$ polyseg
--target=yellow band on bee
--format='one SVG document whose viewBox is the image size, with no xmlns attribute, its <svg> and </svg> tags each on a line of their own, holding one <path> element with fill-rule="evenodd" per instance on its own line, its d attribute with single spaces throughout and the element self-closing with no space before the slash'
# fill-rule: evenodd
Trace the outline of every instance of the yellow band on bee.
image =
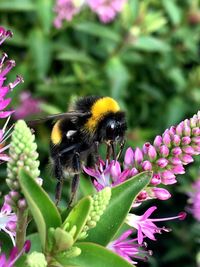
<svg viewBox="0 0 200 267">
<path fill-rule="evenodd" d="M 59 127 L 60 121 L 60 120 L 56 122 L 53 127 L 51 134 L 51 140 L 54 145 L 55 143 L 55 145 L 60 143 L 62 139 L 62 133 Z"/>
<path fill-rule="evenodd" d="M 104 115 L 108 114 L 110 112 L 116 113 L 117 112 L 121 109 L 120 108 L 117 102 L 113 99 L 109 97 L 104 97 L 99 99 L 92 105 L 91 109 L 91 113 L 92 115 L 88 120 L 85 125 L 88 130 L 92 132 L 93 131 L 95 130 L 97 125 Z"/>
</svg>

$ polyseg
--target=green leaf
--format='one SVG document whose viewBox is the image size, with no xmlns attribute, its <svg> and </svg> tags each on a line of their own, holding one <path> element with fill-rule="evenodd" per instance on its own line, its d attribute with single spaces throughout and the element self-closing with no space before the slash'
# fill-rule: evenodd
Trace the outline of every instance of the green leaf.
<svg viewBox="0 0 200 267">
<path fill-rule="evenodd" d="M 22 169 L 21 169 L 19 173 L 19 182 L 23 193 L 28 203 L 28 205 L 32 214 L 34 219 L 37 226 L 41 241 L 42 246 L 43 250 L 45 247 L 46 237 L 48 229 L 51 227 L 55 228 L 60 226 L 61 224 L 61 218 L 59 213 L 56 207 L 45 191 L 40 187 L 37 183 L 27 172 Z"/>
<path fill-rule="evenodd" d="M 130 76 L 127 69 L 120 59 L 117 57 L 112 57 L 108 62 L 106 66 L 106 70 L 110 83 L 111 96 L 117 100 L 120 101 L 120 99 L 122 99 L 126 91 L 127 86 L 130 79 Z"/>
<path fill-rule="evenodd" d="M 37 6 L 36 4 L 37 10 L 37 14 L 43 28 L 44 33 L 49 34 L 52 24 L 54 14 L 53 13 L 53 9 L 54 1 L 50 0 L 37 0 Z"/>
<path fill-rule="evenodd" d="M 30 253 L 35 251 L 40 252 L 42 252 L 41 243 L 40 238 L 38 233 L 34 233 L 32 234 L 31 234 L 26 237 L 26 239 L 31 241 L 31 244 Z"/>
<path fill-rule="evenodd" d="M 144 51 L 151 52 L 162 52 L 169 51 L 170 48 L 168 44 L 165 42 L 161 40 L 151 36 L 140 36 L 133 45 L 133 48 Z"/>
<path fill-rule="evenodd" d="M 19 12 L 26 11 L 34 11 L 35 9 L 35 5 L 33 1 L 29 0 L 1 0 L 0 3 L 0 10 L 3 11 L 21 11 Z"/>
<path fill-rule="evenodd" d="M 102 216 L 100 220 L 95 228 L 88 231 L 87 241 L 97 243 L 105 246 L 112 240 L 116 233 L 123 223 L 131 207 L 134 200 L 138 194 L 143 188 L 147 186 L 150 181 L 151 177 L 151 172 L 144 172 L 135 176 L 123 183 L 113 188 L 112 189 L 112 193 L 110 201 L 108 206 Z"/>
<path fill-rule="evenodd" d="M 63 51 L 59 52 L 56 58 L 59 60 L 66 61 L 79 62 L 89 64 L 93 64 L 93 60 L 85 53 L 79 50 L 77 50 L 70 48 L 66 48 L 65 51 Z"/>
<path fill-rule="evenodd" d="M 168 14 L 171 21 L 174 25 L 176 25 L 180 24 L 181 20 L 181 13 L 179 8 L 176 4 L 174 0 L 162 0 L 162 3 L 165 9 Z"/>
<path fill-rule="evenodd" d="M 73 27 L 77 30 L 91 35 L 103 38 L 109 39 L 116 42 L 120 41 L 120 36 L 115 32 L 107 26 L 105 26 L 91 22 L 82 22 L 79 24 L 77 24 Z"/>
<path fill-rule="evenodd" d="M 62 228 L 66 227 L 65 226 L 65 224 L 69 223 L 69 229 L 71 229 L 71 227 L 76 226 L 76 232 L 73 238 L 76 240 L 79 234 L 82 230 L 87 220 L 89 213 L 91 209 L 92 203 L 92 198 L 89 196 L 87 196 L 79 201 L 76 205 L 71 211 L 62 225 Z M 68 231 L 68 228 L 67 229 Z"/>
<path fill-rule="evenodd" d="M 35 29 L 30 33 L 29 40 L 29 46 L 32 59 L 32 64 L 36 73 L 38 79 L 44 79 L 46 75 L 51 64 L 51 44 L 49 38 L 45 36 L 41 30 L 42 29 Z"/>
<path fill-rule="evenodd" d="M 133 265 L 129 263 L 125 260 L 116 254 L 109 250 L 99 245 L 91 243 L 83 242 L 85 243 L 79 243 L 75 244 L 81 249 L 81 253 L 78 257 L 70 258 L 72 259 L 62 257 L 56 258 L 60 264 L 64 267 L 70 266 L 85 267 L 133 267 Z"/>
</svg>

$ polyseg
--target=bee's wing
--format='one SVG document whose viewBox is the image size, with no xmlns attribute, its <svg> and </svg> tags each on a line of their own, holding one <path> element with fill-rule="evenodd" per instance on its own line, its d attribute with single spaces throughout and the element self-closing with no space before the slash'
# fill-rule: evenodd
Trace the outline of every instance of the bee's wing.
<svg viewBox="0 0 200 267">
<path fill-rule="evenodd" d="M 34 120 L 28 121 L 27 122 L 28 125 L 30 126 L 50 120 L 54 120 L 54 119 L 56 120 L 66 118 L 70 118 L 68 119 L 73 118 L 85 118 L 89 117 L 91 113 L 89 112 L 84 112 L 86 113 L 80 112 L 70 111 L 72 112 L 61 113 L 50 115 L 43 118 L 39 118 Z"/>
</svg>

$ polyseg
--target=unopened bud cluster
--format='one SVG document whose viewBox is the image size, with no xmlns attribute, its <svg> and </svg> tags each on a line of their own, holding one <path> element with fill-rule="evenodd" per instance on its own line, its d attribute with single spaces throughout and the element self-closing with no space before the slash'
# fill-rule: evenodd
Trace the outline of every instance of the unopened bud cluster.
<svg viewBox="0 0 200 267">
<path fill-rule="evenodd" d="M 104 212 L 110 200 L 111 196 L 111 188 L 109 187 L 107 187 L 100 191 L 92 197 L 93 201 L 92 202 L 92 207 L 90 212 L 86 223 L 83 229 L 83 230 L 79 236 L 79 239 L 83 239 L 87 237 L 87 231 L 90 229 L 95 227 L 101 216 Z"/>
<path fill-rule="evenodd" d="M 10 159 L 7 166 L 7 177 L 6 181 L 9 187 L 12 191 L 12 195 L 10 195 L 11 199 L 13 195 L 13 202 L 18 201 L 17 206 L 18 204 L 23 205 L 20 193 L 20 186 L 18 180 L 18 176 L 20 168 L 22 168 L 28 172 L 35 179 L 37 179 L 40 173 L 39 168 L 38 153 L 36 152 L 37 146 L 35 142 L 34 143 L 35 137 L 31 132 L 31 131 L 23 120 L 17 121 L 13 131 L 10 146 L 9 153 Z"/>
</svg>

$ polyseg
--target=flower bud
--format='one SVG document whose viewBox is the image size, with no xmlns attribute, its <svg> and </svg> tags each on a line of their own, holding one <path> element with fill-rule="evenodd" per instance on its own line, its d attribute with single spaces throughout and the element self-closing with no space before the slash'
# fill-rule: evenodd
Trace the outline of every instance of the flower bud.
<svg viewBox="0 0 200 267">
<path fill-rule="evenodd" d="M 106 187 L 93 196 L 92 206 L 86 223 L 82 231 L 79 235 L 78 239 L 82 239 L 87 237 L 87 232 L 90 228 L 94 228 L 99 220 L 100 220 L 101 215 L 103 214 L 110 200 L 111 196 L 111 189 L 110 187 Z"/>
<path fill-rule="evenodd" d="M 27 256 L 26 261 L 27 266 L 32 267 L 47 267 L 47 262 L 43 253 L 38 252 L 34 251 L 36 252 L 33 252 Z"/>
<path fill-rule="evenodd" d="M 118 161 L 114 162 L 116 161 L 113 161 L 110 171 L 111 175 L 114 179 L 118 179 L 118 178 L 121 173 L 121 169 L 120 165 Z"/>
<path fill-rule="evenodd" d="M 154 187 L 153 189 L 152 187 L 152 192 L 155 198 L 157 198 L 161 200 L 166 200 L 170 198 L 171 196 L 171 195 L 168 190 L 167 190 L 163 188 Z"/>
<path fill-rule="evenodd" d="M 162 183 L 166 185 L 171 184 L 173 184 L 177 182 L 176 179 L 175 174 L 174 176 L 173 172 L 167 170 L 161 173 L 161 179 Z"/>
<path fill-rule="evenodd" d="M 160 155 L 163 157 L 168 157 L 169 153 L 169 149 L 166 145 L 162 145 L 159 149 Z"/>
<path fill-rule="evenodd" d="M 157 165 L 161 168 L 165 168 L 168 164 L 168 160 L 164 158 L 159 158 L 161 159 L 158 159 L 156 163 L 157 163 Z"/>
<path fill-rule="evenodd" d="M 141 165 L 143 170 L 146 171 L 151 171 L 152 169 L 152 165 L 150 161 L 147 160 L 143 162 L 142 163 Z"/>
<path fill-rule="evenodd" d="M 173 173 L 177 175 L 178 174 L 184 174 L 185 172 L 185 170 L 183 166 L 182 165 L 182 164 L 178 165 L 177 165 L 172 168 Z"/>
<path fill-rule="evenodd" d="M 173 145 L 178 146 L 180 145 L 181 141 L 180 137 L 178 135 L 174 135 L 173 138 Z"/>
<path fill-rule="evenodd" d="M 173 154 L 171 155 L 177 156 L 183 153 L 182 152 L 182 151 L 180 147 L 177 147 L 173 148 L 171 152 Z"/>
<path fill-rule="evenodd" d="M 125 154 L 124 161 L 124 165 L 128 167 L 132 165 L 133 165 L 134 159 L 134 152 L 130 146 L 126 151 Z"/>
<path fill-rule="evenodd" d="M 188 136 L 184 136 L 186 137 L 183 137 L 181 141 L 182 145 L 189 145 L 191 142 L 191 138 Z"/>
<path fill-rule="evenodd" d="M 192 157 L 190 155 L 186 154 L 181 156 L 182 164 L 185 165 L 186 165 L 194 161 Z"/>
<path fill-rule="evenodd" d="M 170 147 L 171 143 L 171 139 L 169 134 L 167 133 L 166 132 L 163 136 L 163 143 L 168 147 Z"/>
<path fill-rule="evenodd" d="M 153 176 L 151 180 L 151 184 L 155 186 L 161 183 L 161 178 L 159 173 L 157 174 L 153 174 Z"/>
<path fill-rule="evenodd" d="M 161 146 L 162 142 L 162 137 L 159 135 L 155 137 L 157 138 L 154 139 L 154 143 L 153 143 L 156 148 Z"/>
<path fill-rule="evenodd" d="M 184 146 L 186 147 L 182 147 L 183 152 L 190 155 L 194 155 L 195 151 L 194 151 L 193 147 L 189 146 Z"/>
<path fill-rule="evenodd" d="M 157 153 L 155 148 L 151 145 L 150 144 L 148 151 L 148 155 L 150 160 L 153 161 L 157 158 Z"/>
<path fill-rule="evenodd" d="M 73 236 L 71 234 L 64 230 L 58 227 L 58 228 L 55 229 L 54 233 L 55 247 L 56 251 L 60 252 L 63 251 L 67 250 L 68 249 L 73 246 L 74 241 Z"/>
<path fill-rule="evenodd" d="M 141 150 L 139 149 L 141 148 L 136 148 L 134 158 L 135 156 L 135 160 L 139 165 L 143 160 L 143 154 Z"/>
<path fill-rule="evenodd" d="M 184 126 L 182 121 L 181 124 L 180 122 L 176 128 L 176 134 L 180 136 L 182 136 L 183 130 L 183 128 Z"/>
</svg>

